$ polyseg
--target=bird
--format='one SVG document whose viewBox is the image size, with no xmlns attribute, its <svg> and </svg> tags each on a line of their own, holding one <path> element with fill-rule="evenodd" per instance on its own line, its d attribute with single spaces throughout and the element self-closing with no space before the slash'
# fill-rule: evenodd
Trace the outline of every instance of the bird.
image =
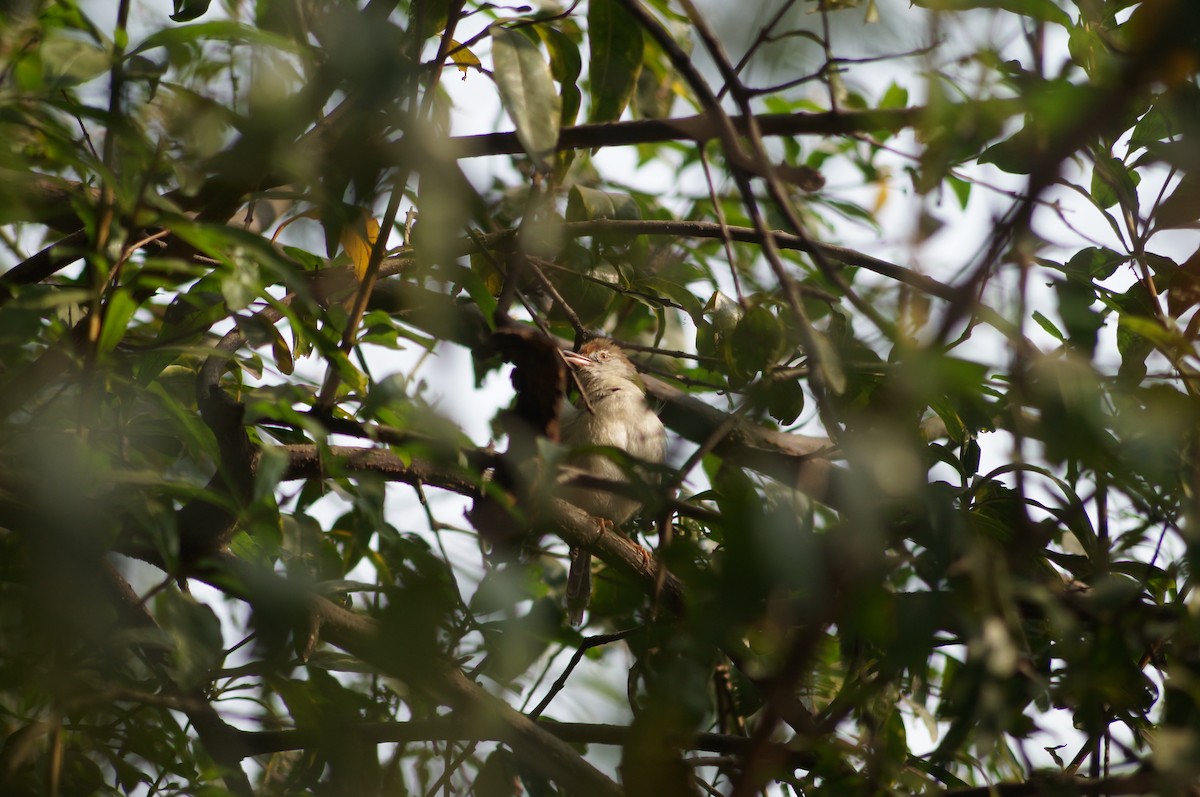
<svg viewBox="0 0 1200 797">
<path fill-rule="evenodd" d="M 647 401 L 645 385 L 631 360 L 618 345 L 607 339 L 597 338 L 586 342 L 578 351 L 563 350 L 562 355 L 577 377 L 580 393 L 578 406 L 566 404 L 560 417 L 561 443 L 570 450 L 585 447 L 614 447 L 645 463 L 660 464 L 668 447 L 665 427 Z M 642 505 L 635 499 L 603 490 L 567 484 L 559 495 L 604 523 L 619 527 L 631 519 Z M 572 549 L 566 595 L 568 618 L 572 625 L 580 626 L 591 595 L 591 573 L 590 554 L 583 548 Z M 594 452 L 568 455 L 565 474 L 580 473 L 613 481 L 628 481 L 626 471 L 609 456 Z"/>
</svg>

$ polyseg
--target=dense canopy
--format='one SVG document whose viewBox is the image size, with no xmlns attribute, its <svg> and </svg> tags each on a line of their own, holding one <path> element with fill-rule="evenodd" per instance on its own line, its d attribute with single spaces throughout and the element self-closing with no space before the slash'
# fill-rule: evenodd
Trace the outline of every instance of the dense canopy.
<svg viewBox="0 0 1200 797">
<path fill-rule="evenodd" d="M 1200 5 L 1192 0 L 869 0 L 555 0 L 527 5 L 454 0 L 118 0 L 24 0 L 0 9 L 0 790 L 5 795 L 372 795 L 1177 794 L 1200 788 L 1200 642 L 1191 571 L 1197 556 L 1200 290 Z M 666 464 L 650 468 L 617 449 L 600 449 L 629 479 L 577 483 L 639 499 L 641 514 L 619 531 L 550 494 L 561 460 L 560 409 L 576 392 L 559 349 L 611 337 L 636 359 L 671 440 Z M 569 548 L 593 554 L 595 592 L 583 626 L 568 624 L 563 606 Z"/>
</svg>

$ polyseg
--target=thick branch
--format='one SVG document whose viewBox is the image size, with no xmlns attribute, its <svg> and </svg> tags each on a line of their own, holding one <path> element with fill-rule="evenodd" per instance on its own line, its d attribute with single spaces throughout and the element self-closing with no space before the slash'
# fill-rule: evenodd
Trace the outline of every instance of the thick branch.
<svg viewBox="0 0 1200 797">
<path fill-rule="evenodd" d="M 349 447 L 333 447 L 328 450 L 334 460 L 322 459 L 318 446 L 294 445 L 285 447 L 291 461 L 283 479 L 311 478 L 370 473 L 392 481 L 430 486 L 469 496 L 478 494 L 477 484 L 465 474 L 420 460 L 407 460 L 386 449 L 369 449 Z M 567 502 L 555 500 L 547 508 L 547 515 L 542 518 L 556 534 L 571 546 L 586 548 L 610 565 L 633 577 L 649 595 L 655 592 L 660 567 L 649 552 L 624 535 L 607 531 L 588 514 Z M 683 609 L 683 586 L 668 572 L 660 598 L 668 610 L 678 614 Z M 627 484 L 611 483 L 614 490 L 633 489 Z"/>
<path fill-rule="evenodd" d="M 331 459 L 322 456 L 323 449 L 317 446 L 300 444 L 283 447 L 289 458 L 289 465 L 282 480 L 317 478 L 332 478 L 364 474 L 372 474 L 390 481 L 397 481 L 412 485 L 429 485 L 468 496 L 475 495 L 479 484 L 464 471 L 419 459 L 403 458 L 388 449 L 333 446 L 323 450 L 331 455 Z"/>
<path fill-rule="evenodd" d="M 739 420 L 732 425 L 729 431 L 714 448 L 715 453 L 740 465 L 750 468 L 795 488 L 813 499 L 836 507 L 838 502 L 837 477 L 838 469 L 827 459 L 833 450 L 829 439 L 774 431 Z M 709 405 L 666 382 L 650 377 L 643 377 L 648 393 L 665 404 L 660 414 L 664 423 L 674 431 L 690 441 L 704 444 L 729 421 L 728 414 Z"/>
<path fill-rule="evenodd" d="M 673 614 L 680 615 L 684 608 L 684 589 L 682 584 L 671 572 L 660 573 L 662 566 L 651 553 L 624 535 L 607 529 L 592 516 L 572 504 L 556 499 L 552 503 L 547 520 L 557 535 L 572 548 L 583 548 L 602 559 L 605 563 L 622 571 L 638 582 L 646 593 L 654 595 L 659 579 L 663 582 L 658 598 L 661 605 Z"/>
<path fill-rule="evenodd" d="M 480 729 L 452 719 L 421 721 L 362 723 L 339 728 L 337 732 L 350 734 L 367 744 L 445 741 L 480 741 L 495 740 L 494 736 L 480 736 Z M 571 723 L 539 720 L 536 725 L 566 742 L 578 744 L 624 745 L 633 735 L 630 726 L 583 723 Z M 319 738 L 310 732 L 298 730 L 243 732 L 243 745 L 255 755 L 307 748 Z M 750 742 L 748 738 L 712 733 L 699 733 L 683 743 L 688 749 L 734 755 L 746 752 Z M 814 756 L 806 752 L 788 750 L 780 746 L 778 752 L 788 766 L 795 769 L 813 766 Z"/>
<path fill-rule="evenodd" d="M 1175 791 L 1165 787 L 1164 779 L 1152 772 L 1144 770 L 1127 775 L 1096 779 L 1065 776 L 1036 778 L 1016 783 L 1004 783 L 986 786 L 952 789 L 941 792 L 941 797 L 1030 797 L 1043 794 L 1083 795 L 1134 795 L 1156 793 L 1197 794 L 1196 786 L 1187 790 Z"/>
<path fill-rule="evenodd" d="M 715 115 L 708 113 L 684 118 L 640 120 L 575 126 L 562 130 L 558 143 L 558 150 L 583 149 L 676 141 L 706 141 L 721 137 L 720 124 Z M 923 106 L 902 109 L 825 113 L 765 114 L 756 117 L 762 136 L 837 135 L 883 131 L 894 132 L 915 125 L 928 112 Z M 460 158 L 517 154 L 523 151 L 514 131 L 450 138 L 454 156 Z M 989 100 L 969 104 L 973 114 L 982 107 L 999 114 L 1021 111 L 1021 100 Z M 746 118 L 734 116 L 730 118 L 736 131 L 744 135 L 748 127 Z"/>
</svg>

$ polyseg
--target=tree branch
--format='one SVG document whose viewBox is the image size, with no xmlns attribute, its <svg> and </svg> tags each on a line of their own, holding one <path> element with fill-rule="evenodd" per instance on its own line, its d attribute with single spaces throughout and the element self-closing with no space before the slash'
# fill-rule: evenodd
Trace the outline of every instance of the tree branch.
<svg viewBox="0 0 1200 797">
<path fill-rule="evenodd" d="M 715 114 L 706 113 L 688 117 L 669 119 L 652 119 L 580 125 L 563 129 L 558 140 L 558 150 L 585 149 L 678 141 L 703 142 L 721 137 L 720 122 Z M 763 136 L 840 135 L 886 130 L 893 132 L 915 125 L 928 114 L 928 109 L 921 107 L 849 112 L 766 114 L 755 116 Z M 514 131 L 450 138 L 454 158 L 463 158 L 517 154 L 524 152 Z M 963 105 L 974 113 L 981 107 L 998 114 L 1015 113 L 1023 109 L 1022 101 L 1017 99 L 997 99 Z M 732 115 L 730 120 L 738 134 L 745 134 L 749 127 L 747 118 Z"/>
<path fill-rule="evenodd" d="M 289 465 L 282 478 L 286 480 L 317 478 L 332 478 L 362 474 L 373 474 L 388 480 L 414 485 L 429 485 L 471 497 L 478 491 L 478 482 L 466 471 L 419 459 L 403 458 L 388 449 L 345 446 L 333 446 L 323 449 L 315 445 L 298 444 L 283 447 L 289 458 Z"/>
<path fill-rule="evenodd" d="M 1178 790 L 1168 787 L 1164 778 L 1149 770 L 1141 770 L 1132 774 L 1095 779 L 1072 777 L 1036 777 L 1026 781 L 1014 783 L 1003 783 L 986 786 L 952 789 L 932 793 L 941 797 L 1032 797 L 1043 794 L 1094 795 L 1134 795 L 1154 793 L 1167 793 L 1196 795 L 1200 790 L 1195 785 Z"/>
<path fill-rule="evenodd" d="M 340 727 L 335 732 L 351 734 L 367 744 L 445 741 L 497 741 L 495 734 L 481 735 L 481 729 L 452 719 L 420 721 L 361 723 Z M 629 726 L 602 724 L 557 722 L 550 720 L 537 720 L 537 726 L 561 740 L 573 744 L 623 745 L 634 736 Z M 250 756 L 306 748 L 316 740 L 314 734 L 301 730 L 279 730 L 275 731 L 242 732 L 243 743 Z M 724 754 L 739 754 L 749 749 L 749 738 L 712 733 L 699 733 L 683 743 L 687 749 Z M 790 768 L 804 768 L 814 765 L 815 757 L 809 752 L 790 750 L 779 744 L 777 751 Z"/>
<path fill-rule="evenodd" d="M 772 231 L 772 236 L 778 248 L 817 254 L 846 265 L 860 267 L 910 286 L 937 298 L 952 300 L 958 295 L 953 287 L 908 268 L 844 247 L 813 242 L 796 235 L 779 231 Z M 570 237 L 606 233 L 617 233 L 718 239 L 723 237 L 722 227 L 717 223 L 696 221 L 624 220 L 600 220 L 567 223 L 562 226 L 563 234 Z M 762 237 L 755 229 L 747 227 L 727 226 L 725 230 L 733 240 L 763 245 Z"/>
</svg>

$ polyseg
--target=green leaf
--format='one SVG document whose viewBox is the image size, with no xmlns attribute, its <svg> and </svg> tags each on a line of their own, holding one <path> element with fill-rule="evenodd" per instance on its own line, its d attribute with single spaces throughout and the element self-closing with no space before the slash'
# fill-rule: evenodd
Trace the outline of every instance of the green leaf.
<svg viewBox="0 0 1200 797">
<path fill-rule="evenodd" d="M 589 62 L 590 102 L 589 122 L 597 123 L 615 121 L 620 118 L 632 95 L 642 66 L 644 44 L 641 26 L 614 0 L 590 0 L 588 11 L 589 42 L 591 49 Z"/>
<path fill-rule="evenodd" d="M 957 178 L 948 174 L 945 180 L 955 195 L 958 200 L 960 207 L 965 210 L 968 205 L 972 187 L 970 182 Z"/>
<path fill-rule="evenodd" d="M 735 366 L 747 374 L 752 374 L 762 370 L 775 361 L 784 343 L 784 333 L 783 326 L 778 317 L 766 306 L 758 305 L 751 308 L 739 321 L 731 337 L 732 350 L 736 355 Z"/>
<path fill-rule="evenodd" d="M 272 355 L 276 361 L 276 365 L 280 372 L 285 375 L 291 375 L 294 370 L 294 360 L 292 352 L 281 332 L 275 327 L 276 333 L 272 342 Z"/>
<path fill-rule="evenodd" d="M 519 793 L 515 785 L 519 776 L 515 757 L 508 749 L 500 748 L 491 753 L 484 762 L 475 780 L 474 791 L 477 797 L 511 797 Z"/>
<path fill-rule="evenodd" d="M 1184 138 L 1175 141 L 1145 142 L 1143 145 L 1146 150 L 1145 154 L 1137 159 L 1135 163 L 1139 166 L 1149 163 L 1162 162 L 1188 173 L 1193 173 L 1200 170 L 1200 153 L 1189 139 Z"/>
<path fill-rule="evenodd" d="M 1185 227 L 1200 218 L 1200 174 L 1184 174 L 1184 176 L 1174 190 L 1159 206 L 1154 215 L 1155 226 L 1160 229 Z"/>
<path fill-rule="evenodd" d="M 1070 338 L 1071 344 L 1085 351 L 1090 355 L 1094 351 L 1097 341 L 1097 333 L 1104 323 L 1101 315 L 1090 308 L 1096 299 L 1095 292 L 1090 283 L 1074 280 L 1068 280 L 1054 283 L 1059 303 L 1058 310 Z"/>
<path fill-rule="evenodd" d="M 654 53 L 648 51 L 644 54 L 643 67 L 638 76 L 636 89 L 632 101 L 635 115 L 642 118 L 668 118 L 675 99 L 674 80 L 674 73 L 654 60 Z"/>
<path fill-rule="evenodd" d="M 858 220 L 864 222 L 876 230 L 880 229 L 878 221 L 872 212 L 853 202 L 826 197 L 821 197 L 819 201 L 852 220 Z"/>
<path fill-rule="evenodd" d="M 109 52 L 93 43 L 62 35 L 56 35 L 44 42 L 38 50 L 47 84 L 56 88 L 64 88 L 86 82 L 109 70 L 111 63 L 111 57 Z"/>
<path fill-rule="evenodd" d="M 955 788 L 963 788 L 970 787 L 969 783 L 956 776 L 940 764 L 933 763 L 917 756 L 912 756 L 907 761 L 908 765 L 919 771 L 924 772 L 948 787 Z"/>
<path fill-rule="evenodd" d="M 1169 138 L 1173 134 L 1172 126 L 1163 110 L 1158 107 L 1152 107 L 1142 118 L 1134 128 L 1130 138 L 1129 145 L 1131 150 L 1143 147 Z"/>
<path fill-rule="evenodd" d="M 1150 341 L 1166 351 L 1175 351 L 1181 354 L 1188 352 L 1190 346 L 1186 338 L 1176 330 L 1165 327 L 1157 319 L 1126 313 L 1119 316 L 1119 329 L 1128 331 Z"/>
<path fill-rule="evenodd" d="M 1034 311 L 1032 315 L 1033 320 L 1046 332 L 1061 342 L 1065 342 L 1066 338 L 1062 332 L 1044 315 L 1039 311 Z"/>
<path fill-rule="evenodd" d="M 835 394 L 840 395 L 846 391 L 846 376 L 836 349 L 825 334 L 814 328 L 811 333 L 814 350 L 811 354 L 814 359 L 826 386 Z"/>
<path fill-rule="evenodd" d="M 254 501 L 261 501 L 273 498 L 274 492 L 286 472 L 290 462 L 289 456 L 284 449 L 273 446 L 264 446 L 258 467 L 255 473 L 254 496 Z"/>
<path fill-rule="evenodd" d="M 1035 160 L 1043 145 L 1042 136 L 1030 123 L 1005 140 L 989 147 L 978 157 L 978 162 L 984 164 L 989 163 L 1010 174 L 1029 174 L 1030 163 Z"/>
<path fill-rule="evenodd" d="M 640 219 L 640 212 L 632 198 L 627 195 L 612 193 L 575 184 L 569 191 L 566 221 L 571 222 L 604 219 Z"/>
<path fill-rule="evenodd" d="M 172 676 L 180 688 L 188 688 L 201 682 L 212 668 L 218 666 L 223 656 L 223 643 L 219 621 L 212 609 L 191 597 L 174 590 L 166 590 L 155 600 L 155 613 L 162 628 L 170 634 L 174 642 L 172 661 Z"/>
<path fill-rule="evenodd" d="M 174 12 L 170 17 L 173 21 L 180 22 L 186 22 L 197 18 L 202 15 L 208 10 L 211 0 L 174 0 Z"/>
<path fill-rule="evenodd" d="M 485 319 L 491 322 L 497 303 L 484 278 L 473 270 L 454 264 L 445 268 L 446 273 L 463 287 L 482 313 Z M 490 261 L 485 257 L 480 256 L 478 262 L 490 265 Z M 471 262 L 474 266 L 477 261 L 473 255 Z M 494 269 L 490 269 L 491 273 L 496 273 Z"/>
<path fill-rule="evenodd" d="M 550 64 L 552 77 L 561 83 L 574 83 L 580 75 L 582 68 L 582 60 L 577 43 L 563 32 L 553 27 L 543 25 L 536 27 L 550 54 Z"/>
<path fill-rule="evenodd" d="M 908 90 L 893 81 L 879 101 L 879 109 L 898 109 L 908 107 Z"/>
<path fill-rule="evenodd" d="M 562 101 L 561 122 L 564 127 L 575 123 L 581 103 L 581 93 L 577 85 L 582 66 L 582 61 L 577 44 L 567 35 L 553 27 L 542 25 L 537 28 L 549 52 L 552 77 L 560 84 Z"/>
<path fill-rule="evenodd" d="M 913 4 L 919 7 L 942 11 L 959 11 L 977 9 L 994 9 L 1007 11 L 1011 13 L 1061 25 L 1065 28 L 1070 28 L 1072 24 L 1071 18 L 1051 0 L 913 0 Z"/>
<path fill-rule="evenodd" d="M 549 170 L 560 132 L 562 101 L 555 89 L 549 65 L 536 44 L 520 31 L 494 26 L 491 30 L 496 83 L 499 90 L 501 103 L 516 127 L 517 136 L 526 152 L 542 170 Z"/>
<path fill-rule="evenodd" d="M 605 219 L 622 220 L 641 220 L 641 208 L 630 195 L 603 191 L 574 184 L 569 192 L 566 218 L 567 222 Z M 595 235 L 598 240 L 615 245 L 625 245 L 637 237 L 636 233 L 608 232 Z"/>
<path fill-rule="evenodd" d="M 480 669 L 498 682 L 507 683 L 520 676 L 546 651 L 556 629 L 562 624 L 562 609 L 553 598 L 545 596 L 533 601 L 528 612 L 522 616 L 504 618 L 481 624 L 487 656 Z"/>
<path fill-rule="evenodd" d="M 105 306 L 104 320 L 97 346 L 99 353 L 105 353 L 115 348 L 126 332 L 128 323 L 137 309 L 137 304 L 130 292 L 124 288 L 120 288 L 111 294 Z"/>
<path fill-rule="evenodd" d="M 798 379 L 773 380 L 768 384 L 766 394 L 767 412 L 784 426 L 794 423 L 804 409 L 806 398 L 804 390 Z"/>
<path fill-rule="evenodd" d="M 213 41 L 222 41 L 232 43 L 249 43 L 289 51 L 295 51 L 299 48 L 292 40 L 262 29 L 228 20 L 216 20 L 214 21 L 158 30 L 142 41 L 129 55 L 134 56 L 152 49 L 163 47 L 170 51 L 186 46 L 197 47 L 206 42 Z"/>
<path fill-rule="evenodd" d="M 1108 208 L 1120 202 L 1126 207 L 1137 208 L 1136 188 L 1141 178 L 1138 172 L 1129 170 L 1122 161 L 1116 158 L 1100 158 L 1095 162 L 1091 184 L 1091 194 L 1098 207 Z"/>
<path fill-rule="evenodd" d="M 981 456 L 981 448 L 976 438 L 972 437 L 964 443 L 961 458 L 964 475 L 969 477 L 974 475 L 978 472 Z"/>
<path fill-rule="evenodd" d="M 710 297 L 703 309 L 703 315 L 710 317 L 715 334 L 719 338 L 731 335 L 742 317 L 743 311 L 740 305 L 735 301 L 719 291 L 715 291 Z"/>
<path fill-rule="evenodd" d="M 617 218 L 612 195 L 600 190 L 574 184 L 570 189 L 565 217 L 567 222 L 588 221 L 599 219 L 612 219 Z"/>
<path fill-rule="evenodd" d="M 685 285 L 674 281 L 652 276 L 639 278 L 634 287 L 638 290 L 646 291 L 671 300 L 683 307 L 694 323 L 699 323 L 702 319 L 703 307 L 694 293 Z"/>
<path fill-rule="evenodd" d="M 1064 265 L 1064 270 L 1067 275 L 1073 277 L 1079 277 L 1085 280 L 1102 280 L 1112 276 L 1121 265 L 1129 260 L 1128 256 L 1104 247 L 1087 247 L 1078 252 Z"/>
</svg>

